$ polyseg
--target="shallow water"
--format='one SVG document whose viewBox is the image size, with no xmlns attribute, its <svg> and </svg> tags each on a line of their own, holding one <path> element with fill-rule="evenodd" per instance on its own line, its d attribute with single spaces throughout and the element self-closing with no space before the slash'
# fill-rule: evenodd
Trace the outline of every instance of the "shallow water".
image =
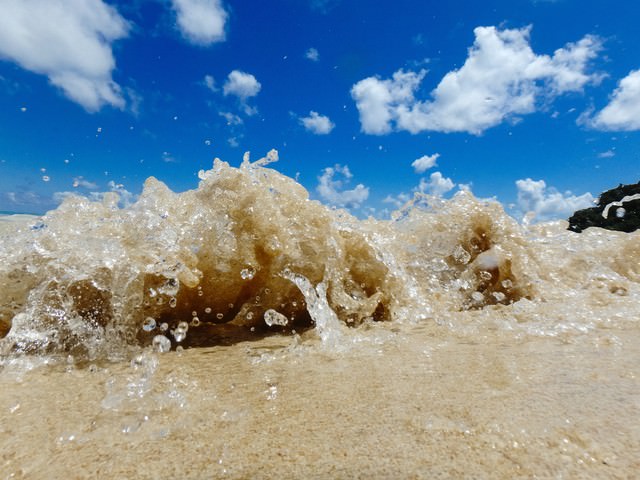
<svg viewBox="0 0 640 480">
<path fill-rule="evenodd" d="M 108 194 L 102 203 L 73 198 L 41 219 L 25 218 L 0 222 L 0 458 L 1 478 L 42 478 L 102 476 L 132 478 L 463 478 L 632 478 L 640 467 L 640 326 L 640 235 L 590 229 L 581 234 L 567 232 L 565 222 L 523 227 L 504 214 L 500 206 L 462 194 L 449 201 L 419 198 L 389 221 L 359 220 L 310 200 L 301 186 L 265 166 L 276 158 L 274 152 L 267 159 L 233 168 L 222 162 L 202 174 L 197 190 L 176 194 L 152 178 L 137 203 L 124 209 Z"/>
</svg>

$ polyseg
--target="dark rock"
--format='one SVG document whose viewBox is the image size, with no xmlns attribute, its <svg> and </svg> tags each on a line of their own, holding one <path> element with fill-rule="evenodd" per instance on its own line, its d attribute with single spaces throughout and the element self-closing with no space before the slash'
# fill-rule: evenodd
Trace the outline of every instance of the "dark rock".
<svg viewBox="0 0 640 480">
<path fill-rule="evenodd" d="M 618 187 L 602 193 L 595 207 L 579 210 L 574 213 L 569 219 L 569 231 L 580 232 L 589 227 L 600 227 L 606 229 L 627 232 L 631 232 L 640 228 L 640 182 L 635 184 L 627 185 L 620 184 Z"/>
</svg>

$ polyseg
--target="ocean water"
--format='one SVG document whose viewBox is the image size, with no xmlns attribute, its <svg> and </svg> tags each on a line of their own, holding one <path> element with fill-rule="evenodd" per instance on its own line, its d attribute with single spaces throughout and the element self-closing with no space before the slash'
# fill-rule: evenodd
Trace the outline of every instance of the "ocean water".
<svg viewBox="0 0 640 480">
<path fill-rule="evenodd" d="M 120 477 L 137 478 L 633 478 L 640 469 L 640 236 L 591 228 L 580 235 L 566 230 L 566 221 L 523 226 L 504 213 L 500 205 L 462 192 L 450 200 L 418 198 L 388 220 L 360 219 L 310 200 L 303 186 L 267 167 L 278 155 L 272 151 L 266 158 L 234 168 L 216 159 L 212 170 L 200 172 L 199 188 L 178 194 L 151 177 L 136 203 L 122 208 L 116 194 L 106 194 L 101 202 L 72 197 L 43 217 L 0 217 L 0 478 Z"/>
</svg>

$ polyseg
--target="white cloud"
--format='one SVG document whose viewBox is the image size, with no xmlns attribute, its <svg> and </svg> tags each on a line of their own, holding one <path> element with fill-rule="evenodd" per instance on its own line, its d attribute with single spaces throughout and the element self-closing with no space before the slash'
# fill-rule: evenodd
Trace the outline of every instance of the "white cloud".
<svg viewBox="0 0 640 480">
<path fill-rule="evenodd" d="M 415 172 L 419 174 L 423 173 L 427 170 L 435 166 L 437 160 L 440 156 L 439 152 L 432 155 L 425 155 L 415 160 L 412 164 L 413 169 L 414 167 Z"/>
<path fill-rule="evenodd" d="M 228 126 L 236 125 L 240 125 L 244 123 L 243 122 L 242 118 L 237 115 L 230 112 L 219 112 L 219 115 L 225 118 Z"/>
<path fill-rule="evenodd" d="M 215 78 L 211 75 L 205 75 L 204 80 L 204 85 L 210 90 L 214 92 L 217 92 L 218 90 L 216 86 Z"/>
<path fill-rule="evenodd" d="M 337 164 L 333 167 L 328 167 L 324 169 L 322 175 L 318 177 L 319 183 L 316 189 L 322 199 L 333 205 L 340 207 L 358 207 L 369 197 L 369 188 L 359 183 L 354 189 L 348 190 L 343 189 L 348 184 L 353 176 L 347 166 L 342 166 Z M 335 174 L 343 176 L 344 180 L 334 180 Z"/>
<path fill-rule="evenodd" d="M 74 188 L 81 187 L 88 189 L 96 189 L 99 187 L 96 183 L 88 181 L 81 176 L 77 177 L 74 177 L 73 182 L 73 184 L 72 184 Z"/>
<path fill-rule="evenodd" d="M 391 80 L 381 80 L 375 77 L 369 77 L 355 84 L 351 90 L 351 94 L 355 101 L 359 112 L 362 130 L 366 133 L 379 135 L 389 133 L 392 129 L 391 122 L 397 120 L 400 110 L 416 104 L 414 93 L 427 72 L 423 70 L 418 73 L 400 70 L 394 73 Z"/>
<path fill-rule="evenodd" d="M 609 104 L 599 112 L 598 112 L 590 123 L 592 127 L 603 130 L 627 131 L 636 130 L 640 130 L 640 70 L 631 71 L 631 72 L 621 80 L 611 96 Z"/>
<path fill-rule="evenodd" d="M 304 126 L 306 130 L 311 132 L 317 135 L 324 135 L 328 134 L 332 131 L 335 126 L 327 116 L 321 115 L 314 111 L 310 111 L 309 116 L 300 119 L 300 123 Z"/>
<path fill-rule="evenodd" d="M 561 193 L 551 187 L 547 188 L 546 182 L 543 180 L 535 181 L 528 178 L 516 181 L 517 191 L 517 207 L 524 214 L 535 215 L 535 219 L 539 221 L 543 221 L 561 218 L 568 218 L 574 211 L 592 206 L 594 198 L 589 192 L 579 196 L 575 196 L 570 192 Z"/>
<path fill-rule="evenodd" d="M 397 209 L 402 207 L 412 198 L 408 193 L 402 192 L 396 195 L 387 195 L 381 202 L 386 203 L 393 205 Z"/>
<path fill-rule="evenodd" d="M 229 75 L 223 87 L 223 92 L 225 96 L 231 95 L 236 96 L 243 102 L 249 98 L 257 95 L 261 89 L 261 85 L 253 75 L 237 70 L 233 70 Z"/>
<path fill-rule="evenodd" d="M 444 177 L 441 172 L 435 172 L 431 174 L 428 182 L 425 178 L 421 178 L 420 182 L 417 188 L 420 192 L 436 196 L 441 196 L 453 189 L 455 187 L 455 183 L 449 178 Z"/>
<path fill-rule="evenodd" d="M 51 83 L 62 90 L 67 97 L 93 113 L 106 104 L 122 109 L 126 105 L 120 87 L 112 78 L 115 62 L 111 47 L 112 42 L 127 36 L 128 24 L 119 14 L 116 9 L 99 0 L 1 0 L 0 5 L 0 57 L 17 63 L 24 69 L 47 76 Z"/>
<path fill-rule="evenodd" d="M 598 154 L 598 158 L 611 158 L 615 156 L 615 153 L 612 149 L 605 151 Z"/>
<path fill-rule="evenodd" d="M 309 48 L 305 53 L 305 57 L 310 60 L 315 62 L 319 61 L 319 53 L 317 49 L 315 48 Z"/>
<path fill-rule="evenodd" d="M 320 12 L 324 14 L 328 13 L 330 11 L 337 6 L 340 2 L 340 0 L 310 0 L 310 5 L 312 9 Z"/>
<path fill-rule="evenodd" d="M 395 129 L 418 133 L 426 130 L 446 132 L 462 131 L 477 134 L 515 116 L 535 112 L 541 99 L 547 100 L 568 92 L 580 92 L 586 84 L 599 82 L 601 76 L 585 72 L 601 48 L 601 42 L 597 37 L 589 35 L 554 52 L 553 56 L 535 54 L 529 44 L 530 28 L 499 30 L 494 27 L 479 27 L 474 30 L 476 39 L 462 68 L 446 74 L 431 93 L 432 101 L 419 101 L 414 97 L 426 73 L 398 70 L 391 79 L 383 80 L 377 77 L 369 77 L 353 85 L 351 93 L 359 112 L 363 132 L 371 134 L 386 134 Z"/>
<path fill-rule="evenodd" d="M 228 15 L 223 6 L 221 0 L 172 0 L 173 7 L 177 15 L 177 24 L 180 30 L 186 39 L 195 44 L 202 45 L 208 45 L 225 40 L 225 25 Z"/>
</svg>

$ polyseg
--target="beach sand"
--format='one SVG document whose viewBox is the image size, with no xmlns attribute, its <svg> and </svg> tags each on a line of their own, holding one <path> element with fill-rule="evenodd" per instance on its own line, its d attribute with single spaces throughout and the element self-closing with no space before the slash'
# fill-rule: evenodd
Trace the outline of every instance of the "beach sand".
<svg viewBox="0 0 640 480">
<path fill-rule="evenodd" d="M 488 334 L 472 342 L 449 337 L 445 329 L 386 325 L 353 334 L 344 352 L 329 352 L 311 339 L 298 344 L 290 337 L 275 337 L 229 346 L 141 356 L 137 361 L 76 366 L 41 367 L 27 373 L 12 373 L 9 367 L 0 375 L 0 465 L 4 478 L 381 478 L 633 478 L 640 469 L 640 377 L 640 336 L 634 331 L 563 338 L 532 338 L 518 341 Z"/>
</svg>

